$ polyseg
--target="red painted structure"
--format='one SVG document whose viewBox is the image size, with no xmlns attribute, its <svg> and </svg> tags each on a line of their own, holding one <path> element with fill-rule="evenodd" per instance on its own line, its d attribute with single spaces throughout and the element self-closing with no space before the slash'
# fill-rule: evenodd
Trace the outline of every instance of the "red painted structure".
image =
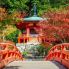
<svg viewBox="0 0 69 69">
<path fill-rule="evenodd" d="M 38 25 L 39 21 L 44 20 L 46 19 L 40 17 L 37 15 L 37 11 L 36 4 L 34 4 L 33 9 L 33 16 L 28 17 L 24 18 L 23 19 L 23 20 L 17 23 L 16 22 L 16 27 L 21 30 L 21 34 L 19 34 L 18 39 L 18 43 L 26 43 L 31 41 L 31 38 L 34 39 L 33 37 L 35 37 L 37 39 L 39 38 L 34 35 L 36 35 L 41 37 L 42 35 L 43 37 L 42 32 L 42 28 Z M 39 30 L 41 32 L 38 32 Z M 39 42 L 38 39 L 37 41 Z M 38 31 L 36 31 L 37 29 Z"/>
<path fill-rule="evenodd" d="M 45 60 L 54 60 L 59 62 L 64 65 L 69 69 L 69 43 L 62 43 L 64 44 L 60 44 L 56 45 L 50 49 L 49 53 L 48 54 L 45 58 Z"/>
<path fill-rule="evenodd" d="M 38 39 L 39 37 L 43 36 L 42 33 L 42 28 L 38 25 L 39 21 L 31 21 L 33 22 L 29 21 L 28 22 L 26 21 L 22 22 L 18 23 L 17 22 L 16 27 L 22 31 L 22 32 L 18 37 L 18 43 L 26 43 L 30 41 L 30 40 L 34 38 L 30 35 L 34 35 L 34 34 L 38 35 L 38 37 L 34 37 Z M 39 31 L 41 32 L 38 32 Z"/>
<path fill-rule="evenodd" d="M 22 60 L 22 56 L 20 52 L 16 47 L 14 44 L 10 43 L 0 43 L 0 69 L 7 65 L 9 63 L 15 60 Z"/>
</svg>

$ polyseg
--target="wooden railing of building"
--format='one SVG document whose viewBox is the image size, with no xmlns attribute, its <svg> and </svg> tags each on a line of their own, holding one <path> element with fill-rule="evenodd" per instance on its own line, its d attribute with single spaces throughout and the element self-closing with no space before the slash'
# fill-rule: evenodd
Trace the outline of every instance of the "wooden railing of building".
<svg viewBox="0 0 69 69">
<path fill-rule="evenodd" d="M 14 44 L 6 43 L 0 43 L 0 69 L 4 67 L 9 63 L 15 60 L 23 60 L 22 56 L 20 52 L 16 47 Z"/>
<path fill-rule="evenodd" d="M 69 69 L 69 43 L 62 43 L 64 44 L 60 44 L 56 45 L 50 49 L 49 53 L 48 54 L 45 58 L 45 60 L 54 60 L 59 62 L 64 65 Z"/>
</svg>

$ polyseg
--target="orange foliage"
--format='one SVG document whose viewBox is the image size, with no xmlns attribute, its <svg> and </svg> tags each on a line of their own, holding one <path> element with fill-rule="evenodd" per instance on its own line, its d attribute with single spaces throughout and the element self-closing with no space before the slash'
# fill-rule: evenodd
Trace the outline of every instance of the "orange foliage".
<svg viewBox="0 0 69 69">
<path fill-rule="evenodd" d="M 4 8 L 0 8 L 0 21 L 4 20 L 6 18 L 7 14 L 6 9 Z"/>
</svg>

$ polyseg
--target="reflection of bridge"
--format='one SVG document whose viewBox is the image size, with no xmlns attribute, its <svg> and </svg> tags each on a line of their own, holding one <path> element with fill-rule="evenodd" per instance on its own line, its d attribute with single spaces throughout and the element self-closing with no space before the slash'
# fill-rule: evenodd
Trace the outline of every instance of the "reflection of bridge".
<svg viewBox="0 0 69 69">
<path fill-rule="evenodd" d="M 69 69 L 69 47 L 69 43 L 60 44 L 55 46 L 49 51 L 48 56 L 44 57 L 46 58 L 44 59 L 49 61 L 30 61 L 31 62 L 25 61 L 16 61 L 13 60 L 22 60 L 22 57 L 20 53 L 16 47 L 16 46 L 13 45 L 8 43 L 0 43 L 0 68 L 1 69 L 1 67 L 7 66 L 6 67 L 5 69 L 66 69 L 68 68 L 68 69 Z M 11 63 L 9 62 L 13 61 L 15 61 L 14 62 Z M 53 62 L 49 60 L 54 60 Z M 56 59 L 56 61 L 59 61 L 57 62 L 55 62 Z M 65 65 L 67 68 L 64 67 Z M 8 63 L 9 63 L 10 63 L 9 65 Z M 59 62 L 61 62 L 59 63 L 58 62 Z"/>
</svg>

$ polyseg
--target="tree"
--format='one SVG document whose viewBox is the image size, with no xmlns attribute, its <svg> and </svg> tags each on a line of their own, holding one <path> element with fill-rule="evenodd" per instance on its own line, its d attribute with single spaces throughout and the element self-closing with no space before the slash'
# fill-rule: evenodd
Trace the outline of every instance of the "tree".
<svg viewBox="0 0 69 69">
<path fill-rule="evenodd" d="M 9 13 L 11 13 L 15 11 L 16 10 L 22 10 L 20 11 L 26 10 L 27 6 L 25 3 L 29 0 L 8 0 L 4 1 L 6 0 L 1 0 L 0 3 L 1 7 L 3 7 L 7 9 Z"/>
<path fill-rule="evenodd" d="M 15 43 L 19 42 L 18 41 L 18 36 L 20 31 L 19 30 L 15 30 L 15 31 L 5 36 L 7 41 L 8 40 L 9 40 Z"/>
<path fill-rule="evenodd" d="M 44 14 L 43 17 L 48 17 L 48 20 L 47 21 L 43 21 L 39 22 L 40 26 L 43 28 L 43 32 L 45 36 L 45 40 L 46 42 L 50 42 L 51 44 L 55 44 L 60 43 L 69 42 L 69 10 L 64 10 L 63 12 L 59 11 L 60 12 L 54 11 L 49 11 L 49 12 Z"/>
<path fill-rule="evenodd" d="M 10 33 L 11 31 L 7 33 L 6 31 L 8 27 L 9 28 L 11 24 L 12 25 L 12 28 L 16 29 L 13 26 L 15 26 L 16 23 L 18 23 L 19 21 L 22 21 L 22 17 L 25 17 L 26 15 L 25 12 L 21 12 L 21 11 L 15 11 L 14 13 L 11 14 L 8 14 L 8 13 L 5 8 L 0 8 L 0 37 L 2 39 L 3 38 L 4 39 L 4 36 L 6 36 L 6 34 Z M 9 30 L 11 30 L 9 29 Z M 13 31 L 13 30 L 12 31 Z"/>
<path fill-rule="evenodd" d="M 31 8 L 32 9 L 34 3 L 38 4 L 37 5 L 38 11 L 38 15 L 40 15 L 44 12 L 53 8 L 55 9 L 56 8 L 60 8 L 62 5 L 62 7 L 67 6 L 69 5 L 69 1 L 67 0 L 5 0 L 7 1 L 3 0 L 0 0 L 0 6 L 6 8 L 10 14 L 11 13 L 15 11 L 16 10 L 20 10 L 18 11 L 22 10 L 20 11 L 25 11 L 29 13 L 30 13 L 30 9 L 32 12 Z"/>
</svg>

